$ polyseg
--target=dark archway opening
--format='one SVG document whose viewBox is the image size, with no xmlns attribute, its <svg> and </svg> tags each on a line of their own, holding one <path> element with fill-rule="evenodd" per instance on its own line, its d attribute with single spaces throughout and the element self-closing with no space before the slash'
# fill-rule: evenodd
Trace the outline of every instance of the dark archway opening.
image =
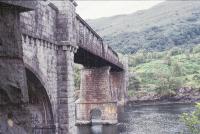
<svg viewBox="0 0 200 134">
<path fill-rule="evenodd" d="M 96 109 L 92 109 L 90 113 L 91 117 L 91 121 L 93 122 L 94 121 L 101 120 L 102 113 L 100 109 L 94 108 Z"/>
<path fill-rule="evenodd" d="M 33 133 L 42 134 L 49 134 L 54 133 L 55 129 L 54 124 L 53 114 L 51 104 L 45 88 L 44 87 L 41 81 L 33 72 L 28 69 L 26 69 L 27 82 L 28 88 L 29 99 L 29 103 L 28 107 L 31 115 L 31 126 L 33 129 Z"/>
</svg>

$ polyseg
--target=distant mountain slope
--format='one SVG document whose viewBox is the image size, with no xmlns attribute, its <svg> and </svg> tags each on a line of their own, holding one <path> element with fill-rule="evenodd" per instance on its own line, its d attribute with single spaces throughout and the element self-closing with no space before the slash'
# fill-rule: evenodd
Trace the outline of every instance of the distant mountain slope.
<svg viewBox="0 0 200 134">
<path fill-rule="evenodd" d="M 87 22 L 104 38 L 105 42 L 112 46 L 116 50 L 120 52 L 129 53 L 134 53 L 141 49 L 149 51 L 161 51 L 175 47 L 182 47 L 187 48 L 196 44 L 200 43 L 200 1 L 166 1 L 150 9 L 142 11 L 127 15 L 122 15 L 105 18 L 102 18 L 94 20 L 88 20 Z"/>
</svg>

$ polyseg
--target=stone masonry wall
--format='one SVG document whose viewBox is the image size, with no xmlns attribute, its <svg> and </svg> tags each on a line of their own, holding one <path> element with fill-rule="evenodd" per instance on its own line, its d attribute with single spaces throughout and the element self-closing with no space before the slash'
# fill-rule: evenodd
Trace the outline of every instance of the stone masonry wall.
<svg viewBox="0 0 200 134">
<path fill-rule="evenodd" d="M 79 102 L 76 105 L 76 113 L 77 111 L 76 120 L 76 124 L 90 124 L 92 120 L 90 119 L 92 118 L 91 115 L 91 111 L 95 109 L 97 109 L 101 111 L 101 123 L 104 124 L 113 124 L 117 123 L 117 115 L 118 117 L 117 110 L 117 103 L 113 102 L 97 103 L 91 103 L 93 102 L 89 103 Z"/>
<path fill-rule="evenodd" d="M 58 77 L 58 121 L 59 125 L 58 125 L 60 133 L 63 134 L 67 133 L 71 134 L 75 133 L 75 108 L 74 89 L 74 80 L 73 76 L 74 58 L 74 53 L 76 52 L 76 48 L 70 45 L 63 45 L 65 46 L 60 46 L 58 52 L 58 65 L 57 63 Z M 63 52 L 64 50 L 64 54 Z"/>
<path fill-rule="evenodd" d="M 64 0 L 62 1 L 50 1 L 53 3 L 58 7 L 59 13 L 58 11 L 57 22 L 57 40 L 60 41 L 67 41 L 71 43 L 72 44 L 77 45 L 76 42 L 76 19 L 75 4 L 69 0 Z"/>
<path fill-rule="evenodd" d="M 57 19 L 57 14 L 58 10 L 50 5 L 49 2 L 40 0 L 42 1 L 37 1 L 36 7 L 35 10 L 23 13 L 22 12 L 20 17 L 21 23 L 22 34 L 23 33 L 32 36 L 36 38 L 42 39 L 50 42 L 55 43 L 56 39 L 56 35 L 57 31 L 56 27 Z"/>
<path fill-rule="evenodd" d="M 53 111 L 55 124 L 57 133 L 75 133 L 75 109 L 73 95 L 74 91 L 73 84 L 73 73 L 74 53 L 76 49 L 76 43 L 75 12 L 75 6 L 73 2 L 67 0 L 65 1 L 50 1 L 54 3 L 49 3 L 49 1 L 38 1 L 37 3 L 36 10 L 21 14 L 21 23 L 23 44 L 24 60 L 27 66 L 35 72 L 39 74 L 43 82 L 51 103 Z M 69 47 L 65 44 L 73 44 L 72 49 L 68 51 L 62 48 Z"/>
<path fill-rule="evenodd" d="M 123 87 L 123 72 L 117 72 L 113 71 L 111 72 L 110 73 L 110 82 L 111 92 L 111 96 L 113 101 L 117 101 L 120 100 L 120 99 L 122 95 L 120 95 L 124 92 L 121 92 L 121 91 Z"/>
<path fill-rule="evenodd" d="M 117 122 L 117 94 L 116 92 L 111 90 L 119 90 L 118 87 L 119 84 L 116 83 L 120 81 L 116 77 L 117 81 L 112 78 L 116 76 L 112 74 L 110 74 L 110 67 L 102 67 L 100 68 L 86 68 L 82 70 L 81 75 L 81 88 L 80 99 L 77 101 L 76 106 L 77 110 L 76 112 L 77 117 L 76 115 L 77 122 L 78 124 L 91 123 L 91 111 L 94 109 L 98 109 L 100 110 L 102 114 L 101 119 L 102 119 L 102 123 L 105 123 L 112 124 Z M 112 88 L 110 87 L 114 85 L 114 84 L 117 84 L 116 85 Z M 114 99 L 114 95 L 116 96 L 115 98 Z M 117 89 L 114 88 L 117 87 Z"/>
<path fill-rule="evenodd" d="M 80 90 L 81 88 L 81 94 L 80 99 L 86 102 L 106 102 L 111 100 L 110 92 L 109 77 L 110 71 L 110 67 L 104 67 L 102 68 L 97 68 L 87 69 L 83 69 L 81 73 L 81 85 Z"/>
<path fill-rule="evenodd" d="M 41 78 L 42 83 L 43 83 L 49 97 L 52 107 L 54 113 L 54 117 L 56 117 L 57 101 L 57 46 L 48 42 L 31 37 L 32 36 L 23 35 L 22 39 L 23 43 L 23 47 L 24 61 L 25 64 L 27 69 L 28 69 L 34 73 Z"/>
<path fill-rule="evenodd" d="M 60 133 L 64 134 L 68 132 L 70 134 L 74 134 L 76 133 L 75 124 L 75 110 L 74 89 L 74 80 L 73 75 L 74 53 L 76 53 L 78 46 L 77 48 L 76 37 L 76 33 L 75 16 L 76 18 L 75 8 L 76 4 L 72 1 L 67 0 L 65 1 L 51 1 L 58 7 L 59 13 L 58 11 L 57 22 L 57 39 L 59 47 L 58 56 L 58 60 L 57 65 L 58 63 L 58 97 L 58 123 L 59 123 L 58 127 L 59 127 L 61 132 Z"/>
<path fill-rule="evenodd" d="M 20 32 L 19 21 L 19 12 L 17 9 L 6 6 L 2 6 L 0 9 L 0 75 L 0 89 L 5 90 L 3 91 L 7 92 L 8 96 L 9 97 L 11 102 L 15 103 L 26 102 L 28 101 L 28 93 L 26 90 L 27 87 L 26 82 L 25 70 L 24 67 L 22 55 L 23 55 L 22 47 L 21 42 L 21 37 L 18 33 Z"/>
<path fill-rule="evenodd" d="M 56 25 L 57 13 L 57 9 L 50 6 L 49 7 L 49 2 L 42 1 L 38 1 L 36 5 L 36 9 L 25 13 L 21 13 L 20 20 L 21 27 L 22 31 L 22 35 L 21 35 L 23 47 L 23 58 L 27 68 L 35 73 L 40 77 L 49 97 L 51 103 L 54 116 L 56 122 L 57 114 L 56 116 L 57 104 L 57 52 L 58 46 L 56 43 Z"/>
<path fill-rule="evenodd" d="M 30 117 L 25 104 L 28 102 L 28 95 L 26 79 L 25 69 L 22 56 L 23 55 L 21 39 L 20 31 L 19 10 L 15 7 L 8 6 L 1 3 L 0 6 L 0 133 L 18 133 L 25 134 L 30 132 L 30 124 L 29 117 Z M 13 125 L 11 125 L 7 122 L 12 122 Z"/>
</svg>

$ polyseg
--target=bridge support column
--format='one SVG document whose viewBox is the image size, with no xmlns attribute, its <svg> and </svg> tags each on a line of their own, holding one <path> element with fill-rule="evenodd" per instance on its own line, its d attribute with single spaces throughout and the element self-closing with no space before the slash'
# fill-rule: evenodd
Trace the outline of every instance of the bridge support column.
<svg viewBox="0 0 200 134">
<path fill-rule="evenodd" d="M 93 123 L 92 119 L 96 119 L 93 116 L 93 112 L 96 111 L 100 111 L 101 115 L 98 123 L 107 124 L 113 124 L 117 123 L 117 101 L 111 97 L 112 92 L 110 86 L 111 86 L 110 77 L 110 67 L 101 67 L 99 68 L 85 68 L 82 70 L 81 77 L 81 89 L 80 98 L 76 103 L 76 108 L 77 112 L 76 117 L 76 123 L 79 124 L 86 124 Z"/>
<path fill-rule="evenodd" d="M 58 120 L 57 124 L 58 132 L 60 134 L 75 134 L 75 108 L 74 89 L 74 80 L 73 76 L 74 74 L 73 68 L 74 60 L 74 54 L 77 50 L 77 46 L 74 46 L 70 44 L 67 42 L 60 42 L 62 43 L 58 51 L 58 96 Z"/>
<path fill-rule="evenodd" d="M 111 87 L 112 95 L 111 93 L 112 98 L 116 99 L 117 101 L 117 106 L 118 120 L 119 122 L 122 118 L 120 117 L 121 113 L 125 112 L 124 111 L 124 107 L 126 103 L 126 72 L 124 71 L 115 72 L 117 71 L 111 71 L 113 72 L 110 72 Z"/>
</svg>

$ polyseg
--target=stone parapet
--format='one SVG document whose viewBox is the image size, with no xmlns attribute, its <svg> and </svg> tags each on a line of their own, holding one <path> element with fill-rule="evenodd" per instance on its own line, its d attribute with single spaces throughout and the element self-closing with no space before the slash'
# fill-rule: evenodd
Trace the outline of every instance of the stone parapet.
<svg viewBox="0 0 200 134">
<path fill-rule="evenodd" d="M 40 0 L 42 1 L 35 1 L 35 9 L 32 11 L 27 12 L 23 13 L 20 14 L 20 22 L 22 33 L 33 37 L 35 38 L 39 38 L 39 39 L 54 43 L 56 43 L 57 39 L 56 35 L 57 33 L 57 19 L 58 11 L 53 8 L 52 7 L 52 3 L 51 5 L 48 1 L 44 1 Z"/>
</svg>

